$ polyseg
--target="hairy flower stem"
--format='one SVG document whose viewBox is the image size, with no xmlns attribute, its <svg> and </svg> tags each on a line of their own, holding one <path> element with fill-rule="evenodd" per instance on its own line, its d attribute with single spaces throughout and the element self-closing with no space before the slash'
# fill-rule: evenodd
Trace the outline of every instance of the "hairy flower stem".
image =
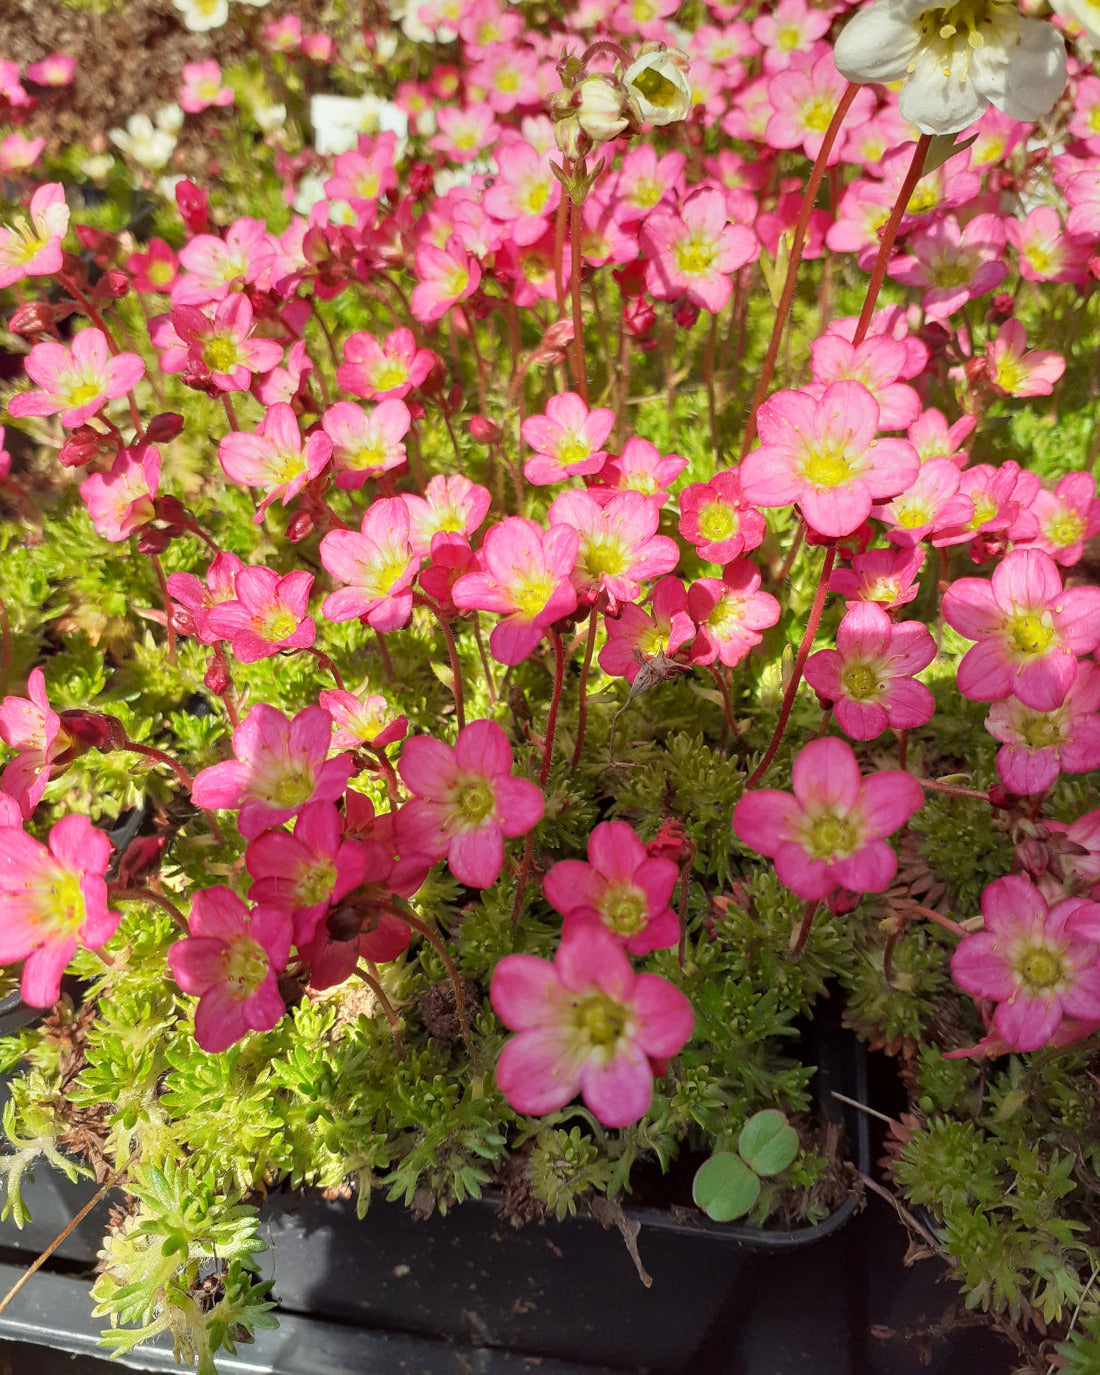
<svg viewBox="0 0 1100 1375">
<path fill-rule="evenodd" d="M 967 797 L 988 802 L 990 797 L 987 793 L 950 784 L 942 783 L 937 780 L 924 779 L 918 777 L 914 779 L 924 789 L 950 796 Z"/>
<path fill-rule="evenodd" d="M 908 909 L 908 915 L 919 916 L 931 921 L 961 939 L 966 937 L 968 933 L 965 928 L 958 923 L 929 908 L 919 905 Z"/>
<path fill-rule="evenodd" d="M 168 659 L 170 664 L 175 664 L 177 660 L 176 647 L 176 634 L 172 617 L 172 607 L 166 578 L 159 557 L 155 554 L 151 554 L 150 558 L 161 596 L 162 604 L 164 608 Z"/>
<path fill-rule="evenodd" d="M 472 314 L 463 306 L 461 310 L 463 319 L 465 323 L 476 365 L 476 377 L 480 412 L 484 416 L 488 416 L 488 408 L 486 382 L 487 374 L 486 363 L 483 357 L 477 340 L 476 327 L 476 322 Z"/>
<path fill-rule="evenodd" d="M 717 410 L 715 384 L 715 365 L 717 330 L 717 316 L 712 314 L 706 338 L 703 365 L 703 372 L 707 396 L 708 416 L 711 446 L 714 456 L 715 466 L 718 462 L 719 452 L 719 440 L 717 426 Z"/>
<path fill-rule="evenodd" d="M 574 336 L 573 340 L 574 378 L 579 393 L 586 407 L 589 405 L 589 390 L 585 350 L 583 312 L 581 291 L 582 283 L 581 222 L 583 207 L 569 196 L 571 301 Z"/>
<path fill-rule="evenodd" d="M 791 572 L 794 561 L 801 546 L 806 532 L 805 519 L 800 519 L 790 548 L 776 579 L 776 585 L 781 588 L 786 582 Z"/>
<path fill-rule="evenodd" d="M 816 899 L 806 901 L 803 915 L 800 924 L 792 930 L 789 952 L 789 956 L 793 961 L 799 958 L 804 948 L 809 935 L 814 917 L 820 906 L 820 902 Z"/>
<path fill-rule="evenodd" d="M 373 746 L 367 746 L 370 756 L 377 763 L 378 771 L 386 782 L 387 794 L 391 809 L 396 810 L 399 805 L 399 787 L 397 775 L 384 750 Z"/>
<path fill-rule="evenodd" d="M 122 901 L 147 902 L 159 907 L 169 915 L 185 934 L 190 934 L 188 923 L 180 909 L 166 897 L 144 886 L 119 887 L 114 885 L 108 885 L 108 900 L 113 903 Z"/>
<path fill-rule="evenodd" d="M 416 604 L 426 607 L 434 617 L 442 634 L 447 650 L 452 678 L 451 688 L 455 705 L 457 726 L 460 731 L 465 727 L 466 722 L 464 704 L 464 695 L 461 665 L 453 633 L 444 614 L 433 599 L 419 594 L 415 599 Z"/>
<path fill-rule="evenodd" d="M 119 748 L 127 751 L 136 753 L 166 765 L 171 769 L 189 793 L 193 787 L 193 779 L 186 769 L 168 754 L 154 747 L 127 739 Z"/>
<path fill-rule="evenodd" d="M 785 327 L 793 301 L 799 267 L 810 217 L 826 168 L 826 164 L 847 113 L 859 90 L 858 84 L 849 83 L 839 102 L 823 138 L 822 144 L 808 179 L 793 232 L 786 275 L 770 340 L 751 405 L 741 451 L 742 459 L 748 453 L 756 436 L 757 413 L 768 393 Z"/>
<path fill-rule="evenodd" d="M 374 995 L 383 1011 L 389 1024 L 392 1039 L 399 1058 L 404 1059 L 404 1049 L 401 1033 L 401 1022 L 374 972 L 369 969 L 364 961 L 360 960 L 356 967 L 356 971 L 361 979 Z"/>
<path fill-rule="evenodd" d="M 321 667 L 330 673 L 339 690 L 344 691 L 345 685 L 341 675 L 333 660 L 326 654 L 314 646 L 305 646 L 304 651 L 317 659 Z"/>
<path fill-rule="evenodd" d="M 230 428 L 235 431 L 239 431 L 240 427 L 234 406 L 227 392 L 221 392 L 221 399 Z"/>
<path fill-rule="evenodd" d="M 555 630 L 551 630 L 551 636 L 555 657 L 555 671 L 553 691 L 549 706 L 539 781 L 540 788 L 545 788 L 551 765 L 558 712 L 563 688 L 565 664 L 565 653 L 561 634 Z"/>
<path fill-rule="evenodd" d="M 393 913 L 425 938 L 438 953 L 446 968 L 454 991 L 456 1002 L 456 1012 L 462 1036 L 476 1074 L 480 1072 L 478 1061 L 471 1039 L 469 1021 L 461 981 L 454 963 L 441 938 L 427 925 L 409 911 L 403 908 Z"/>
<path fill-rule="evenodd" d="M 485 647 L 478 613 L 474 612 L 472 618 L 473 632 L 484 674 L 490 703 L 495 705 L 497 698 L 497 689 Z"/>
<path fill-rule="evenodd" d="M 734 740 L 739 744 L 744 743 L 742 734 L 737 726 L 733 711 L 732 700 L 729 684 L 725 675 L 713 664 L 709 664 L 708 668 L 722 697 L 724 721 Z"/>
<path fill-rule="evenodd" d="M 785 691 L 777 724 L 771 740 L 760 763 L 747 782 L 746 791 L 756 787 L 774 758 L 784 733 L 801 679 L 804 666 L 811 650 L 824 608 L 837 551 L 835 542 L 827 546 L 824 563 L 803 637 L 797 653 L 790 680 Z"/>
<path fill-rule="evenodd" d="M 597 619 L 594 607 L 590 613 L 588 630 L 580 674 L 578 710 L 577 737 L 571 763 L 574 770 L 578 767 L 583 750 L 587 719 L 587 684 L 597 629 Z"/>
<path fill-rule="evenodd" d="M 853 345 L 857 347 L 866 337 L 882 285 L 885 279 L 888 263 L 902 219 L 907 210 L 909 201 L 922 174 L 924 164 L 931 141 L 931 135 L 924 134 L 917 140 L 909 167 L 890 215 L 881 233 L 880 245 L 873 267 L 865 299 L 853 338 Z"/>
</svg>

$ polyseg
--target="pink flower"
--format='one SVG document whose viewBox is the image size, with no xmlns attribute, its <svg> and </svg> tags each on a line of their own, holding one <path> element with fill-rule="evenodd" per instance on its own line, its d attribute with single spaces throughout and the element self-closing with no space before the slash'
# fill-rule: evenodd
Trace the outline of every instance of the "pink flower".
<svg viewBox="0 0 1100 1375">
<path fill-rule="evenodd" d="M 503 863 L 503 838 L 528 833 L 542 817 L 545 802 L 541 790 L 529 780 L 512 777 L 513 753 L 502 729 L 493 721 L 477 720 L 460 730 L 454 748 L 434 738 L 419 735 L 406 742 L 397 770 L 413 797 L 397 814 L 397 837 L 400 848 L 430 857 L 434 861 L 446 857 L 452 872 L 461 883 L 484 889 L 495 883 Z"/>
<path fill-rule="evenodd" d="M 1041 490 L 1035 493 L 1030 509 L 1038 521 L 1038 533 L 1029 540 L 1017 542 L 1044 550 L 1059 564 L 1066 567 L 1076 564 L 1082 557 L 1085 542 L 1100 530 L 1100 501 L 1096 497 L 1095 478 L 1088 472 L 1069 472 L 1058 481 L 1053 491 Z"/>
<path fill-rule="evenodd" d="M 968 301 L 992 291 L 1004 280 L 1007 270 L 1005 261 L 1006 233 L 1000 217 L 994 214 L 978 214 L 961 229 L 953 217 L 944 217 L 916 230 L 910 240 L 911 256 L 900 256 L 892 261 L 889 270 L 891 276 L 904 284 L 925 287 L 920 303 L 928 318 L 943 321 Z"/>
<path fill-rule="evenodd" d="M 62 426 L 74 429 L 96 414 L 108 400 L 125 396 L 145 374 L 145 364 L 138 354 L 124 353 L 110 357 L 106 337 L 98 328 L 86 328 L 73 337 L 71 349 L 51 341 L 35 344 L 26 360 L 26 372 L 39 389 L 18 393 L 10 399 L 9 412 L 15 417 L 47 416 L 59 413 Z"/>
<path fill-rule="evenodd" d="M 837 630 L 836 650 L 823 650 L 811 655 L 805 665 L 805 678 L 821 699 L 831 702 L 839 727 L 856 740 L 870 740 L 888 727 L 898 731 L 924 725 L 934 715 L 935 704 L 931 691 L 911 676 L 931 663 L 936 656 L 936 645 L 928 629 L 919 621 L 894 622 L 875 601 L 852 602 Z"/>
<path fill-rule="evenodd" d="M 768 147 L 783 149 L 802 148 L 810 159 L 816 158 L 821 148 L 825 133 L 847 84 L 836 68 L 831 49 L 827 48 L 816 59 L 806 56 L 773 77 L 767 87 L 773 111 L 766 127 L 765 140 Z M 860 90 L 848 116 L 853 127 L 865 121 L 874 109 L 874 98 L 868 90 Z M 839 162 L 841 149 L 837 145 L 828 157 L 829 165 Z"/>
<path fill-rule="evenodd" d="M 1013 693 L 1028 707 L 1047 712 L 1061 705 L 1078 672 L 1077 655 L 1087 654 L 1100 643 L 1100 589 L 1087 587 L 1063 588 L 1056 563 L 1039 549 L 1023 549 L 1010 552 L 993 572 L 991 583 L 979 578 L 959 578 L 944 595 L 942 607 L 945 620 L 965 638 L 977 641 L 960 662 L 957 674 L 959 690 L 973 701 L 998 701 Z"/>
<path fill-rule="evenodd" d="M 746 502 L 742 494 L 738 468 L 719 471 L 709 482 L 690 484 L 680 494 L 679 532 L 694 545 L 701 557 L 713 563 L 723 565 L 758 546 L 764 538 L 765 522 L 760 512 Z"/>
<path fill-rule="evenodd" d="M 1037 1050 L 1051 1039 L 1065 1015 L 1100 1021 L 1100 922 L 1100 905 L 1072 898 L 1050 907 L 1033 882 L 1019 874 L 996 879 L 983 890 L 981 905 L 986 930 L 963 938 L 951 958 L 951 971 L 959 987 L 972 996 L 996 1002 L 992 1026 L 1007 1048 L 1023 1052 Z"/>
<path fill-rule="evenodd" d="M 223 600 L 211 608 L 206 618 L 205 630 L 218 637 L 230 640 L 234 657 L 241 663 L 252 663 L 280 652 L 312 646 L 316 634 L 314 620 L 307 615 L 308 599 L 314 576 L 299 568 L 281 577 L 273 570 L 258 565 L 242 568 L 236 575 L 234 584 L 235 600 Z"/>
<path fill-rule="evenodd" d="M 270 906 L 289 911 L 294 920 L 293 939 L 296 946 L 310 941 L 326 911 L 368 877 L 368 853 L 362 844 L 343 838 L 344 820 L 332 802 L 315 802 L 307 804 L 297 817 L 292 835 L 283 830 L 267 830 L 247 845 L 245 863 L 254 881 L 249 891 L 249 900 L 260 906 Z"/>
<path fill-rule="evenodd" d="M 179 105 L 185 113 L 198 113 L 210 107 L 226 107 L 233 103 L 234 95 L 229 87 L 222 84 L 222 75 L 220 65 L 214 59 L 200 62 L 185 63 L 183 67 L 183 84 L 179 93 Z"/>
<path fill-rule="evenodd" d="M 278 498 L 285 507 L 313 477 L 317 477 L 330 460 L 333 444 L 327 433 L 315 431 L 303 441 L 296 416 L 290 404 L 277 403 L 267 411 L 256 433 L 230 431 L 219 442 L 218 457 L 225 474 L 234 482 L 263 490 L 264 495 L 257 509 L 255 519 L 259 524 L 268 506 Z"/>
<path fill-rule="evenodd" d="M 700 578 L 688 589 L 687 613 L 698 626 L 698 631 L 690 656 L 693 663 L 706 665 L 718 660 L 731 668 L 738 663 L 763 639 L 759 632 L 776 624 L 781 613 L 780 603 L 772 595 L 760 591 L 761 574 L 749 560 L 739 560 L 726 566 L 721 579 Z"/>
<path fill-rule="evenodd" d="M 571 525 L 556 525 L 547 532 L 534 522 L 517 517 L 507 517 L 489 530 L 478 556 L 484 571 L 465 574 L 455 582 L 451 596 L 459 609 L 495 611 L 507 618 L 495 626 L 490 636 L 490 650 L 497 661 L 509 665 L 519 663 L 531 653 L 548 626 L 577 609 L 577 596 L 570 579 L 576 560 L 580 533 Z"/>
<path fill-rule="evenodd" d="M 915 390 L 899 379 L 910 374 L 907 366 L 908 352 L 906 344 L 887 335 L 874 335 L 856 346 L 838 334 L 826 334 L 817 338 L 811 346 L 813 384 L 804 390 L 819 397 L 828 385 L 841 380 L 853 380 L 861 383 L 869 390 L 879 407 L 879 428 L 887 431 L 903 429 L 915 422 L 921 411 L 920 400 Z"/>
<path fill-rule="evenodd" d="M 666 491 L 687 465 L 687 460 L 678 454 L 663 456 L 650 441 L 634 436 L 627 440 L 619 457 L 609 457 L 600 473 L 600 482 L 609 489 L 638 491 L 644 495 L 653 496 Z"/>
<path fill-rule="evenodd" d="M 547 513 L 551 526 L 564 525 L 575 528 L 580 536 L 572 579 L 579 601 L 590 604 L 605 592 L 609 609 L 614 612 L 620 603 L 635 601 L 641 594 L 641 581 L 670 572 L 679 560 L 679 549 L 674 540 L 656 533 L 661 515 L 657 503 L 633 491 L 621 491 L 602 503 L 586 490 L 570 490 L 558 495 Z"/>
<path fill-rule="evenodd" d="M 935 458 L 922 463 L 914 483 L 888 503 L 874 506 L 871 514 L 891 527 L 887 533 L 891 542 L 909 547 L 927 538 L 934 546 L 962 542 L 969 538 L 968 524 L 974 514 L 974 500 L 960 491 L 961 475 L 957 466 L 948 458 Z"/>
<path fill-rule="evenodd" d="M 518 1033 L 505 1044 L 496 1069 L 497 1084 L 514 1110 L 536 1116 L 562 1108 L 579 1092 L 590 1111 L 607 1127 L 624 1127 L 643 1118 L 652 1100 L 654 1065 L 677 1053 L 691 1035 L 693 1016 L 690 1003 L 681 991 L 657 975 L 634 973 L 618 941 L 597 923 L 581 923 L 560 943 L 553 962 L 529 955 L 507 955 L 494 969 L 490 991 L 492 1006 L 506 1026 Z"/>
<path fill-rule="evenodd" d="M 353 402 L 337 402 L 326 410 L 322 419 L 322 428 L 332 442 L 332 456 L 337 488 L 356 491 L 369 480 L 406 463 L 406 449 L 403 440 L 411 425 L 411 412 L 402 400 L 392 397 L 376 405 L 369 414 Z"/>
<path fill-rule="evenodd" d="M 37 84 L 48 87 L 62 87 L 71 83 L 77 64 L 76 58 L 56 51 L 40 61 L 29 63 L 26 69 L 26 75 L 29 80 Z"/>
<path fill-rule="evenodd" d="M 696 625 L 686 611 L 687 593 L 681 581 L 674 577 L 664 577 L 657 582 L 653 591 L 650 615 L 634 603 L 625 604 L 616 618 L 605 618 L 607 639 L 598 656 L 599 665 L 608 675 L 621 676 L 633 684 L 643 664 L 660 652 L 670 658 L 694 637 Z"/>
<path fill-rule="evenodd" d="M 187 364 L 198 374 L 208 378 L 221 391 L 248 391 L 254 373 L 267 373 L 283 359 L 283 347 L 275 340 L 252 336 L 254 312 L 248 297 L 236 292 L 216 304 L 212 318 L 199 306 L 178 304 L 172 308 L 171 320 L 178 337 L 188 348 Z"/>
<path fill-rule="evenodd" d="M 183 991 L 200 997 L 195 1012 L 195 1039 L 207 1052 L 222 1052 L 253 1030 L 265 1031 L 274 1027 L 286 1012 L 285 1003 L 278 990 L 277 975 L 286 967 L 291 941 L 291 918 L 287 912 L 270 906 L 250 909 L 227 887 L 219 885 L 194 894 L 189 925 L 191 934 L 170 947 L 167 958 L 174 978 Z"/>
<path fill-rule="evenodd" d="M 62 730 L 60 717 L 49 707 L 42 668 L 34 668 L 27 679 L 27 699 L 7 695 L 0 704 L 0 740 L 18 751 L 17 756 L 7 764 L 0 778 L 0 792 L 12 796 L 18 803 L 23 817 L 29 818 L 40 801 L 50 777 L 50 764 L 70 745 L 69 736 Z"/>
<path fill-rule="evenodd" d="M 24 1001 L 35 1007 L 49 1007 L 59 998 L 61 975 L 80 944 L 94 949 L 103 945 L 114 932 L 121 917 L 109 909 L 105 876 L 113 849 L 110 840 L 83 815 L 68 814 L 53 827 L 46 847 L 15 826 L 0 828 L 0 964 L 25 960 L 20 987 Z"/>
<path fill-rule="evenodd" d="M 602 447 L 614 427 L 615 412 L 607 407 L 590 411 L 577 393 L 567 392 L 551 397 L 546 403 L 545 414 L 529 417 L 521 427 L 522 438 L 536 453 L 524 463 L 524 477 L 534 485 L 552 485 L 568 477 L 598 473 L 604 464 L 608 454 Z"/>
<path fill-rule="evenodd" d="M 161 457 L 155 446 L 145 443 L 134 448 L 120 450 L 109 472 L 92 474 L 80 484 L 80 492 L 96 530 L 107 541 L 120 542 L 155 518 L 155 499 L 160 477 Z"/>
<path fill-rule="evenodd" d="M 731 299 L 733 274 L 758 256 L 759 245 L 753 232 L 744 226 L 729 224 L 725 194 L 714 186 L 704 186 L 683 203 L 679 215 L 659 208 L 649 215 L 640 228 L 639 241 L 646 264 L 646 285 L 651 294 L 661 300 L 673 301 L 684 295 L 693 304 L 716 314 Z"/>
<path fill-rule="evenodd" d="M 224 300 L 232 291 L 238 291 L 246 283 L 259 282 L 274 262 L 276 247 L 263 220 L 240 217 L 228 227 L 223 238 L 213 234 L 201 233 L 190 239 L 180 251 L 178 259 L 188 274 L 179 278 L 171 290 L 173 305 L 203 305 Z"/>
<path fill-rule="evenodd" d="M 838 885 L 859 893 L 885 891 L 897 871 L 897 856 L 885 838 L 904 824 L 923 806 L 923 790 L 912 776 L 900 770 L 882 771 L 863 780 L 852 747 L 834 737 L 812 741 L 797 755 L 792 768 L 793 795 L 777 790 L 757 790 L 744 795 L 735 806 L 732 823 L 735 834 L 747 847 L 774 859 L 777 876 L 795 895 L 808 900 L 822 900 Z"/>
<path fill-rule="evenodd" d="M 1049 395 L 1065 370 L 1065 359 L 1057 352 L 1050 350 L 1026 350 L 1026 332 L 1022 322 L 1011 318 L 1002 325 L 996 337 L 986 346 L 987 377 L 994 390 L 1002 394 L 1020 397 Z"/>
<path fill-rule="evenodd" d="M 28 277 L 53 275 L 62 267 L 62 241 L 68 229 L 70 215 L 62 185 L 58 183 L 48 183 L 37 188 L 31 198 L 29 209 L 31 225 L 22 216 L 16 219 L 13 228 L 0 227 L 0 289 Z"/>
<path fill-rule="evenodd" d="M 1079 663 L 1077 676 L 1060 707 L 1047 711 L 1038 711 L 1011 697 L 992 706 L 985 727 L 1003 746 L 996 756 L 997 771 L 1005 785 L 1015 793 L 1027 795 L 1045 792 L 1057 779 L 1059 772 L 1084 773 L 1100 766 L 1100 665 L 1086 660 Z"/>
<path fill-rule="evenodd" d="M 436 474 L 429 482 L 423 496 L 403 494 L 410 518 L 410 545 L 414 553 L 424 557 L 431 551 L 434 538 L 438 533 L 472 536 L 480 526 L 491 505 L 491 496 L 488 490 L 459 474 L 448 475 Z"/>
<path fill-rule="evenodd" d="M 679 920 L 669 905 L 679 873 L 677 865 L 669 859 L 651 858 L 635 831 L 624 821 L 609 821 L 596 826 L 588 840 L 588 863 L 568 859 L 554 864 L 544 877 L 543 890 L 548 902 L 566 918 L 562 936 L 568 936 L 578 920 L 598 920 L 635 956 L 676 945 L 679 937 Z"/>
<path fill-rule="evenodd" d="M 344 344 L 344 361 L 337 367 L 337 384 L 358 397 L 373 400 L 404 397 L 424 382 L 438 357 L 432 350 L 417 347 L 414 335 L 408 328 L 394 329 L 381 346 L 371 334 L 362 331 L 351 334 Z"/>
<path fill-rule="evenodd" d="M 901 551 L 890 549 L 879 549 L 855 556 L 850 569 L 837 568 L 830 579 L 830 589 L 847 599 L 876 602 L 888 609 L 895 609 L 915 599 L 919 590 L 917 578 L 925 558 L 925 552 L 918 547 Z"/>
<path fill-rule="evenodd" d="M 375 500 L 363 516 L 360 532 L 344 530 L 329 531 L 320 542 L 320 554 L 323 565 L 336 581 L 350 584 L 326 597 L 322 610 L 325 617 L 336 622 L 360 618 L 381 634 L 398 629 L 407 624 L 412 608 L 412 587 L 422 560 L 409 548 L 409 510 L 400 497 Z"/>
<path fill-rule="evenodd" d="M 321 706 L 306 707 L 291 720 L 274 707 L 258 702 L 232 734 L 235 759 L 203 769 L 195 778 L 191 798 L 198 807 L 217 809 L 239 808 L 238 827 L 241 835 L 250 840 L 267 828 L 282 825 L 311 801 L 335 801 L 343 795 L 348 780 L 357 769 L 351 755 L 343 754 L 327 761 L 332 729 L 331 719 Z"/>
<path fill-rule="evenodd" d="M 235 577 L 243 566 L 241 560 L 233 553 L 223 552 L 216 555 L 208 569 L 205 582 L 191 573 L 173 573 L 168 576 L 167 583 L 170 596 L 180 605 L 172 608 L 173 624 L 180 633 L 192 635 L 202 644 L 215 645 L 221 637 L 208 629 L 207 621 L 210 610 L 217 604 L 235 599 Z"/>
<path fill-rule="evenodd" d="M 799 390 L 774 393 L 760 408 L 758 421 L 762 444 L 746 456 L 740 468 L 742 495 L 751 504 L 770 507 L 799 503 L 807 524 L 821 536 L 836 538 L 852 533 L 867 519 L 873 502 L 885 500 L 906 489 L 916 478 L 920 464 L 914 448 L 905 440 L 877 438 L 879 408 L 870 393 L 857 381 L 841 381 L 829 385 L 818 400 Z"/>
<path fill-rule="evenodd" d="M 477 259 L 468 254 L 457 234 L 452 234 L 443 249 L 425 241 L 416 250 L 415 263 L 418 282 L 412 293 L 410 307 L 417 320 L 424 324 L 433 323 L 441 319 L 453 305 L 470 297 L 480 285 L 481 268 Z"/>
<path fill-rule="evenodd" d="M 134 290 L 143 293 L 166 292 L 178 276 L 178 266 L 175 253 L 163 239 L 156 237 L 149 241 L 146 251 L 133 253 L 126 259 L 126 269 L 131 274 Z"/>
<path fill-rule="evenodd" d="M 331 717 L 334 727 L 331 744 L 335 750 L 356 750 L 367 744 L 377 750 L 404 738 L 408 729 L 408 719 L 402 715 L 395 715 L 384 697 L 379 694 L 369 695 L 361 700 L 351 692 L 330 688 L 319 693 L 319 703 Z"/>
</svg>

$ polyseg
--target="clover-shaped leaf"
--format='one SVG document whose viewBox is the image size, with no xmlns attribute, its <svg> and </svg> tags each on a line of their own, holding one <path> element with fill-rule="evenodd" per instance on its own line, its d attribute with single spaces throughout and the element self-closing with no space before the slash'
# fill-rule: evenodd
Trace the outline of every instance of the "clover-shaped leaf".
<svg viewBox="0 0 1100 1375">
<path fill-rule="evenodd" d="M 693 1197 L 696 1205 L 714 1221 L 725 1222 L 744 1215 L 752 1208 L 760 1194 L 760 1180 L 735 1153 L 721 1152 L 715 1154 L 700 1167 L 695 1176 L 693 1186 Z"/>
<path fill-rule="evenodd" d="M 773 1108 L 757 1113 L 746 1122 L 739 1136 L 738 1149 L 741 1157 L 754 1172 L 761 1176 L 771 1176 L 779 1173 L 791 1165 L 798 1153 L 799 1139 L 797 1132 L 787 1121 L 783 1113 Z"/>
</svg>

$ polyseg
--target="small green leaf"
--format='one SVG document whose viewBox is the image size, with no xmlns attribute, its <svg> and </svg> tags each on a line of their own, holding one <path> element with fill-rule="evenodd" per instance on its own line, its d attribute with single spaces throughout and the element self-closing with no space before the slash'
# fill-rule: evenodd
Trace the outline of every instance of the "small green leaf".
<svg viewBox="0 0 1100 1375">
<path fill-rule="evenodd" d="M 799 1149 L 799 1136 L 779 1110 L 769 1109 L 757 1113 L 746 1122 L 739 1136 L 738 1147 L 741 1156 L 750 1168 L 762 1177 L 780 1173 L 794 1161 Z"/>
<path fill-rule="evenodd" d="M 760 1193 L 760 1181 L 738 1156 L 730 1152 L 721 1152 L 715 1154 L 698 1169 L 693 1184 L 693 1197 L 696 1204 L 714 1221 L 725 1222 L 744 1215 L 753 1207 Z"/>
</svg>

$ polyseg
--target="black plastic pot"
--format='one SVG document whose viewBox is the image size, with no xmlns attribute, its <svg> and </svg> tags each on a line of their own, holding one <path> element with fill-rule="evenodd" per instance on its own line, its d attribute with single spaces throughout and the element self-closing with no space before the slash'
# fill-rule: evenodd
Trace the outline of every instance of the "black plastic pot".
<svg viewBox="0 0 1100 1375">
<path fill-rule="evenodd" d="M 755 1292 L 764 1271 L 783 1289 L 783 1257 L 820 1243 L 841 1228 L 858 1206 L 854 1192 L 826 1222 L 792 1231 L 765 1231 L 711 1222 L 693 1209 L 626 1208 L 628 1223 L 638 1225 L 636 1252 L 653 1283 L 647 1288 L 620 1232 L 588 1216 L 515 1230 L 500 1217 L 495 1200 L 472 1201 L 423 1221 L 414 1220 L 406 1208 L 377 1197 L 360 1223 L 351 1204 L 327 1201 L 317 1195 L 276 1192 L 262 1205 L 263 1235 L 270 1248 L 262 1260 L 283 1314 L 372 1332 L 414 1335 L 458 1345 L 640 1372 L 687 1370 L 719 1312 Z M 25 1194 L 33 1222 L 21 1233 L 0 1224 L 0 1246 L 38 1252 L 60 1233 L 91 1191 L 43 1171 Z M 828 1036 L 817 1050 L 819 1102 L 836 1115 L 831 1089 L 865 1102 L 865 1073 L 862 1052 L 853 1039 Z M 91 1263 L 102 1239 L 104 1202 L 70 1235 L 55 1254 L 63 1260 Z M 864 1115 L 851 1113 L 847 1120 L 858 1168 L 866 1170 L 869 1157 Z"/>
</svg>

